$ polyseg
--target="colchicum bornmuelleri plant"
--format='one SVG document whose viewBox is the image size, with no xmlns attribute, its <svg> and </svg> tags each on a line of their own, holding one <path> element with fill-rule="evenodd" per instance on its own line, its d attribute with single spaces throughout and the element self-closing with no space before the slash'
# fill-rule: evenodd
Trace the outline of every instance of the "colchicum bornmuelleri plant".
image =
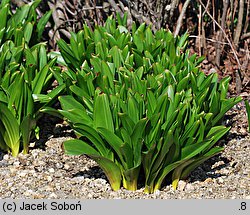
<svg viewBox="0 0 250 215">
<path fill-rule="evenodd" d="M 69 68 L 61 75 L 67 85 L 68 95 L 58 97 L 63 109 L 59 111 L 68 121 L 77 134 L 79 138 L 66 141 L 64 145 L 66 153 L 74 155 L 86 154 L 97 162 L 105 173 L 113 189 L 118 190 L 122 186 L 129 190 L 136 190 L 140 173 L 144 178 L 146 193 L 152 193 L 161 187 L 164 179 L 170 179 L 175 190 L 180 179 L 185 179 L 190 173 L 194 169 L 206 160 L 224 150 L 214 144 L 231 129 L 222 125 L 222 119 L 226 112 L 241 100 L 241 98 L 226 98 L 230 78 L 225 78 L 219 81 L 216 72 L 206 76 L 198 67 L 202 59 L 190 54 L 186 48 L 188 35 L 184 33 L 182 37 L 174 38 L 171 32 L 162 29 L 154 33 L 144 23 L 138 27 L 134 24 L 131 33 L 126 27 L 126 15 L 122 19 L 118 14 L 118 23 L 112 17 L 108 18 L 104 27 L 96 26 L 93 32 L 85 25 L 82 31 L 76 34 L 72 33 L 69 45 L 61 39 L 58 43 L 61 53 L 60 61 Z"/>
<path fill-rule="evenodd" d="M 24 153 L 28 153 L 30 138 L 34 134 L 37 127 L 36 123 L 41 114 L 39 110 L 45 106 L 51 104 L 56 99 L 58 94 L 63 90 L 64 85 L 59 86 L 48 93 L 48 89 L 51 87 L 51 83 L 55 80 L 54 76 L 60 71 L 54 66 L 56 59 L 49 60 L 47 56 L 46 47 L 45 43 L 37 43 L 30 47 L 32 35 L 40 35 L 44 28 L 48 18 L 42 18 L 37 24 L 35 9 L 40 1 L 35 1 L 18 9 L 16 13 L 12 15 L 10 10 L 9 1 L 2 1 L 0 8 L 0 17 L 1 21 L 0 28 L 0 149 L 11 152 L 13 156 L 17 156 L 22 148 Z"/>
<path fill-rule="evenodd" d="M 0 46 L 5 42 L 9 40 L 13 41 L 16 47 L 22 45 L 23 38 L 29 47 L 30 47 L 40 42 L 46 25 L 52 13 L 51 11 L 46 12 L 38 21 L 38 15 L 36 9 L 42 0 L 35 0 L 18 8 L 14 14 L 11 10 L 10 5 L 11 0 L 2 0 L 0 4 Z"/>
</svg>

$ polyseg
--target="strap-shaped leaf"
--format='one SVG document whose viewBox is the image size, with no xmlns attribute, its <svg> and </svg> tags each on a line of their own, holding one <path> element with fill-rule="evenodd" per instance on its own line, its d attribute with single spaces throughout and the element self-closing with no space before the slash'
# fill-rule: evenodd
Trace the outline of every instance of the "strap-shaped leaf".
<svg viewBox="0 0 250 215">
<path fill-rule="evenodd" d="M 32 82 L 32 89 L 34 94 L 39 94 L 43 91 L 42 90 L 46 83 L 47 76 L 48 76 L 50 72 L 50 68 L 55 64 L 56 60 L 57 59 L 52 59 L 49 63 L 44 66 L 42 70 L 38 73 Z"/>
<path fill-rule="evenodd" d="M 128 189 L 129 190 L 133 191 L 137 190 L 138 176 L 139 178 L 140 168 L 142 166 L 138 165 L 134 167 L 124 171 L 123 174 L 123 184 L 124 188 Z"/>
<path fill-rule="evenodd" d="M 59 111 L 53 108 L 49 107 L 45 107 L 41 109 L 40 108 L 39 112 L 44 113 L 46 113 L 59 118 L 63 118 L 63 117 L 62 113 L 61 115 Z"/>
<path fill-rule="evenodd" d="M 58 98 L 60 102 L 63 110 L 59 110 L 59 112 L 74 124 L 84 122 L 84 123 L 89 125 L 93 125 L 93 121 L 91 117 L 89 116 L 84 108 L 85 107 L 78 102 L 71 96 L 62 96 Z"/>
<path fill-rule="evenodd" d="M 80 123 L 76 123 L 74 126 L 74 128 L 78 134 L 87 138 L 88 138 L 95 147 L 99 153 L 99 154 L 108 158 L 112 158 L 109 156 L 111 156 L 110 151 L 111 151 L 104 141 L 100 136 L 98 132 L 92 127 L 88 126 L 87 124 L 83 124 L 84 122 Z"/>
<path fill-rule="evenodd" d="M 98 95 L 97 96 L 94 103 L 94 108 L 93 119 L 94 127 L 97 128 L 101 127 L 106 129 L 113 133 L 114 131 L 114 127 L 112 115 L 111 110 L 109 104 L 109 99 L 107 95 L 103 93 L 102 93 Z"/>
<path fill-rule="evenodd" d="M 187 160 L 182 160 L 173 163 L 167 166 L 160 170 L 160 172 L 158 176 L 155 181 L 150 181 L 145 185 L 145 189 L 144 192 L 147 193 L 152 193 L 156 191 L 157 190 L 159 190 L 165 177 L 173 170 L 178 166 L 186 161 Z"/>
<path fill-rule="evenodd" d="M 133 152 L 132 151 L 133 155 L 134 165 L 136 166 L 141 164 L 141 159 L 142 153 L 143 141 L 145 133 L 144 133 L 148 119 L 146 118 L 142 118 L 144 119 L 139 120 L 137 124 L 135 124 L 133 131 L 133 132 L 131 135 L 131 140 Z"/>
<path fill-rule="evenodd" d="M 172 130 L 169 130 L 166 135 L 162 142 L 162 144 L 158 149 L 158 153 L 156 154 L 154 154 L 154 156 L 151 162 L 152 162 L 150 170 L 151 172 L 151 174 L 153 174 L 159 171 L 162 167 L 164 163 L 166 157 L 169 152 L 169 150 L 173 143 L 174 143 L 173 132 Z"/>
<path fill-rule="evenodd" d="M 123 61 L 121 50 L 117 47 L 119 46 L 115 46 L 111 48 L 109 52 L 109 53 L 112 57 L 113 61 L 114 64 L 117 69 L 122 65 L 123 62 L 124 64 L 124 59 Z"/>
<path fill-rule="evenodd" d="M 71 87 L 70 85 L 70 90 L 76 94 L 77 96 L 81 97 L 81 98 L 86 106 L 90 112 L 93 112 L 93 102 L 89 95 L 86 91 L 79 87 L 74 85 L 72 85 Z"/>
<path fill-rule="evenodd" d="M 103 137 L 113 150 L 114 150 L 118 157 L 121 162 L 122 166 L 126 167 L 127 165 L 123 156 L 121 149 L 123 147 L 124 143 L 120 138 L 109 130 L 105 128 L 101 127 L 100 127 L 96 129 L 98 130 L 98 131 Z M 128 157 L 132 155 L 126 155 L 125 153 L 125 157 Z M 131 151 L 130 152 L 131 154 Z"/>
<path fill-rule="evenodd" d="M 109 181 L 113 190 L 116 191 L 120 189 L 122 176 L 121 175 L 121 171 L 117 164 L 114 162 L 104 157 L 96 155 L 90 155 L 91 158 L 97 162 L 100 166 L 102 170 L 103 170 Z"/>
<path fill-rule="evenodd" d="M 118 113 L 119 117 L 121 120 L 123 127 L 128 133 L 130 135 L 132 134 L 135 124 L 133 121 L 127 114 L 123 113 Z"/>
<path fill-rule="evenodd" d="M 198 143 L 192 144 L 190 145 L 183 148 L 182 147 L 181 154 L 181 159 L 189 159 L 195 156 L 200 153 L 210 145 L 212 141 L 211 139 L 208 139 Z"/>
<path fill-rule="evenodd" d="M 99 153 L 91 146 L 87 143 L 81 140 L 75 139 L 71 139 L 73 140 L 68 140 L 64 142 L 64 149 L 66 153 L 66 154 L 73 155 L 80 155 L 84 154 L 89 155 L 99 155 Z"/>
<path fill-rule="evenodd" d="M 41 45 L 40 47 L 39 54 L 39 70 L 42 71 L 42 70 L 47 64 L 47 55 L 45 46 Z"/>
<path fill-rule="evenodd" d="M 228 88 L 229 86 L 229 82 L 231 78 L 230 77 L 226 77 L 222 79 L 219 84 L 219 87 L 218 87 L 220 91 L 220 96 L 221 94 L 220 98 L 221 100 L 226 99 L 227 95 Z"/>
<path fill-rule="evenodd" d="M 66 63 L 67 64 L 69 65 L 71 69 L 76 70 L 76 68 L 80 68 L 80 63 L 75 57 L 73 52 L 66 42 L 65 41 L 61 39 L 62 40 L 58 40 L 57 43 L 60 48 L 61 52 L 63 58 Z"/>
<path fill-rule="evenodd" d="M 217 143 L 219 140 L 220 139 L 231 129 L 230 127 L 220 126 L 214 126 L 216 127 L 212 127 L 208 133 L 206 138 L 211 138 L 212 141 L 211 141 L 210 145 L 206 148 L 205 149 L 203 153 L 205 153 L 213 147 L 215 143 Z"/>
<path fill-rule="evenodd" d="M 37 24 L 37 28 L 38 36 L 37 34 L 38 40 L 40 40 L 44 31 L 44 29 L 50 18 L 52 14 L 52 11 L 47 11 L 41 18 L 38 22 Z"/>
<path fill-rule="evenodd" d="M 233 106 L 237 104 L 241 101 L 242 101 L 242 97 L 238 97 L 234 98 L 231 98 L 226 100 L 222 100 L 221 110 L 220 110 L 219 114 L 216 115 L 212 122 L 212 124 L 213 126 L 217 124 L 222 118 L 228 110 L 230 110 Z"/>
<path fill-rule="evenodd" d="M 85 113 L 86 112 L 83 106 L 82 105 L 82 104 L 75 100 L 73 96 L 68 95 L 66 96 L 60 96 L 59 99 L 60 102 L 63 110 L 67 111 L 73 109 L 78 109 L 81 113 L 81 111 Z"/>
<path fill-rule="evenodd" d="M 109 33 L 106 32 L 105 34 L 108 40 L 110 48 L 111 47 L 113 47 L 118 45 L 118 43 L 114 37 L 114 36 Z"/>
<path fill-rule="evenodd" d="M 33 24 L 29 22 L 29 24 L 28 22 L 24 29 L 24 36 L 26 43 L 29 43 L 32 35 L 33 29 Z"/>
<path fill-rule="evenodd" d="M 127 113 L 128 115 L 134 123 L 137 123 L 139 120 L 139 112 L 138 108 L 139 110 L 138 104 L 134 98 L 133 96 L 129 96 L 128 99 L 128 111 Z"/>
<path fill-rule="evenodd" d="M 15 158 L 18 154 L 19 152 L 20 143 L 20 139 L 19 126 L 17 121 L 15 117 L 9 109 L 1 101 L 0 104 L 0 119 L 4 126 L 5 130 L 1 132 L 6 144 L 11 149 L 12 153 L 12 154 Z"/>
<path fill-rule="evenodd" d="M 6 2 L 2 1 L 1 6 L 2 6 L 0 10 L 0 21 L 1 19 L 0 26 L 0 41 L 1 43 L 4 34 L 7 28 L 6 24 L 7 22 L 8 14 L 10 5 Z"/>
<path fill-rule="evenodd" d="M 176 170 L 173 171 L 172 178 L 172 185 L 174 190 L 176 190 L 177 186 L 181 176 L 183 169 L 187 166 L 194 162 L 194 159 L 191 159 L 189 160 L 184 163 L 183 163 L 174 169 Z"/>
<path fill-rule="evenodd" d="M 29 144 L 30 140 L 30 136 L 33 129 L 35 129 L 36 124 L 36 120 L 29 114 L 30 115 L 25 116 L 20 126 L 20 130 L 22 137 L 23 149 L 23 153 L 26 154 L 28 153 Z"/>
<path fill-rule="evenodd" d="M 198 157 L 199 158 L 194 159 L 194 161 L 186 167 L 184 169 L 181 174 L 181 179 L 186 179 L 191 172 L 197 167 L 203 163 L 210 158 L 214 156 L 224 150 L 224 148 L 222 147 L 217 147 L 213 148 L 203 155 Z"/>
</svg>

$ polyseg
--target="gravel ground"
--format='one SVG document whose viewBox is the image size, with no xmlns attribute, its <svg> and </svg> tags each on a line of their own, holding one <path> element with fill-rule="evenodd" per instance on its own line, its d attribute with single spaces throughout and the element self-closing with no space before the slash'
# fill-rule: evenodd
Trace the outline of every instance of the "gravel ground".
<svg viewBox="0 0 250 215">
<path fill-rule="evenodd" d="M 174 191 L 170 185 L 165 186 L 162 190 L 150 195 L 143 193 L 143 188 L 133 192 L 122 189 L 117 192 L 112 191 L 110 186 L 101 170 L 96 163 L 85 156 L 68 156 L 63 153 L 62 147 L 62 143 L 66 138 L 52 138 L 46 142 L 45 150 L 41 149 L 32 149 L 28 155 L 24 155 L 20 154 L 16 159 L 7 154 L 3 155 L 0 164 L 0 198 L 31 198 L 39 199 L 43 198 L 54 199 L 73 199 L 77 198 L 82 199 L 142 199 L 154 198 L 165 199 L 185 199 L 189 198 L 202 199 L 206 198 L 213 199 L 250 199 L 250 156 L 250 137 L 249 135 L 244 138 L 231 140 L 225 146 L 225 151 L 220 155 L 211 159 L 195 170 L 191 175 L 187 181 L 180 181 L 178 190 Z"/>
<path fill-rule="evenodd" d="M 171 185 L 165 185 L 161 190 L 151 194 L 143 194 L 143 188 L 133 192 L 122 188 L 116 192 L 112 191 L 110 186 L 104 174 L 94 161 L 90 160 L 85 156 L 71 156 L 65 155 L 62 149 L 62 143 L 73 135 L 72 131 L 66 126 L 60 123 L 51 128 L 51 124 L 56 124 L 56 122 L 49 121 L 43 124 L 42 135 L 46 137 L 47 141 L 40 144 L 44 148 L 33 147 L 28 155 L 19 154 L 16 159 L 9 155 L 0 153 L 0 199 L 6 198 L 27 199 L 98 199 L 185 199 L 250 199 L 250 134 L 246 132 L 246 117 L 243 111 L 231 111 L 230 121 L 227 123 L 232 126 L 230 133 L 219 144 L 225 147 L 225 150 L 219 155 L 212 158 L 192 172 L 187 181 L 180 181 L 178 189 L 174 191 Z"/>
</svg>

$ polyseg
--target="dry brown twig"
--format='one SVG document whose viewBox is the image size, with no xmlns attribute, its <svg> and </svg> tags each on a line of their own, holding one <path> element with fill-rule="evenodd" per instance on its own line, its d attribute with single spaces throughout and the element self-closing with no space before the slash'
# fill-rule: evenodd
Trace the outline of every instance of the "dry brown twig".
<svg viewBox="0 0 250 215">
<path fill-rule="evenodd" d="M 247 3 L 246 15 L 246 19 L 243 32 L 244 32 L 246 35 L 247 31 L 249 25 L 250 19 L 249 12 L 250 14 L 250 0 L 248 0 Z"/>
<path fill-rule="evenodd" d="M 212 7 L 213 19 L 215 16 L 215 0 L 212 0 Z M 216 29 L 215 28 L 215 24 L 213 21 L 213 31 L 214 33 Z M 205 10 L 203 14 L 204 15 L 206 10 Z"/>
<path fill-rule="evenodd" d="M 206 10 L 206 7 L 201 0 L 199 0 L 199 2 L 205 10 L 208 15 L 213 21 L 220 29 L 224 35 L 224 36 L 228 42 L 229 45 L 233 52 L 233 54 L 235 58 L 238 65 L 238 69 L 241 69 L 241 64 L 238 57 L 237 53 L 231 41 L 228 36 L 224 30 L 220 25 L 209 12 L 210 11 Z"/>
<path fill-rule="evenodd" d="M 201 56 L 202 55 L 201 50 L 201 39 L 202 41 L 201 32 L 201 28 L 202 22 L 201 24 L 202 20 L 201 22 L 202 18 L 202 8 L 200 4 L 199 6 L 199 10 L 198 25 L 198 42 L 199 56 Z"/>
<path fill-rule="evenodd" d="M 216 40 L 208 38 L 203 38 L 206 40 L 214 43 L 218 43 L 224 45 L 229 45 L 229 43 Z M 195 35 L 191 35 L 188 37 L 193 38 L 201 39 L 204 37 L 202 36 L 200 37 Z"/>
<path fill-rule="evenodd" d="M 120 13 L 122 16 L 123 14 L 122 10 L 118 7 L 118 6 L 114 0 L 108 0 L 108 1 L 113 8 L 114 8 L 116 12 Z"/>
<path fill-rule="evenodd" d="M 240 0 L 239 9 L 238 16 L 238 20 L 235 32 L 234 41 L 235 46 L 238 47 L 238 45 L 242 29 L 242 25 L 244 10 L 244 0 Z"/>
<path fill-rule="evenodd" d="M 227 10 L 228 10 L 229 0 L 224 0 L 223 3 L 223 11 L 221 19 L 221 30 L 222 28 L 224 32 L 225 30 L 225 25 Z M 217 66 L 220 66 L 221 53 L 223 52 L 224 47 L 221 47 L 220 44 L 217 43 L 216 46 L 216 55 L 215 62 Z M 222 29 L 220 32 L 219 30 L 218 41 L 222 41 L 223 40 L 223 36 Z"/>
<path fill-rule="evenodd" d="M 250 32 L 243 34 L 241 37 L 242 40 L 247 38 L 250 37 Z"/>
<path fill-rule="evenodd" d="M 190 0 L 186 0 L 184 4 L 181 12 L 177 21 L 177 24 L 176 29 L 174 35 L 175 38 L 179 33 L 180 29 L 182 25 L 183 19 L 186 12 L 186 10 L 190 2 Z"/>
<path fill-rule="evenodd" d="M 179 0 L 172 0 L 170 6 L 170 17 L 172 17 L 174 13 L 174 9 L 176 8 L 179 3 Z"/>
</svg>

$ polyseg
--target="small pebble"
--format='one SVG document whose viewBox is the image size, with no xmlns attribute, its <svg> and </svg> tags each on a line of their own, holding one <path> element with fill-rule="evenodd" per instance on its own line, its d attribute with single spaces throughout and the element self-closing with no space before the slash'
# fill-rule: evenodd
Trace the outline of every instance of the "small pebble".
<svg viewBox="0 0 250 215">
<path fill-rule="evenodd" d="M 195 187 L 191 184 L 189 182 L 186 186 L 186 190 L 189 191 L 193 190 L 194 188 Z"/>
<path fill-rule="evenodd" d="M 218 181 L 218 183 L 222 184 L 223 182 L 224 184 L 224 180 L 221 178 L 219 178 Z"/>
<path fill-rule="evenodd" d="M 187 184 L 185 181 L 181 180 L 178 182 L 178 186 L 177 189 L 181 191 L 183 191 L 185 188 Z"/>
<path fill-rule="evenodd" d="M 56 167 L 59 169 L 63 168 L 63 164 L 61 163 L 56 163 Z"/>
<path fill-rule="evenodd" d="M 153 193 L 155 196 L 159 196 L 161 192 L 159 191 L 161 190 L 157 190 Z"/>
<path fill-rule="evenodd" d="M 58 197 L 55 193 L 51 193 L 48 198 L 51 199 L 56 199 Z"/>
<path fill-rule="evenodd" d="M 20 162 L 19 161 L 15 161 L 13 164 L 13 166 L 14 166 L 18 167 L 20 164 Z"/>
<path fill-rule="evenodd" d="M 23 171 L 18 174 L 20 177 L 25 177 L 27 174 L 28 173 Z"/>
<path fill-rule="evenodd" d="M 9 169 L 11 173 L 16 173 L 17 171 L 16 167 L 10 167 Z"/>
<path fill-rule="evenodd" d="M 54 168 L 50 168 L 48 171 L 51 173 L 54 173 L 55 172 Z"/>
<path fill-rule="evenodd" d="M 213 182 L 212 178 L 208 178 L 203 182 L 208 183 L 212 183 Z"/>
<path fill-rule="evenodd" d="M 70 168 L 71 167 L 67 164 L 64 164 L 64 168 L 65 170 L 69 170 Z"/>
<path fill-rule="evenodd" d="M 7 154 L 6 153 L 3 157 L 4 160 L 8 160 L 9 159 L 9 155 Z"/>
<path fill-rule="evenodd" d="M 47 176 L 46 179 L 46 180 L 50 182 L 54 179 L 50 176 Z"/>
</svg>

